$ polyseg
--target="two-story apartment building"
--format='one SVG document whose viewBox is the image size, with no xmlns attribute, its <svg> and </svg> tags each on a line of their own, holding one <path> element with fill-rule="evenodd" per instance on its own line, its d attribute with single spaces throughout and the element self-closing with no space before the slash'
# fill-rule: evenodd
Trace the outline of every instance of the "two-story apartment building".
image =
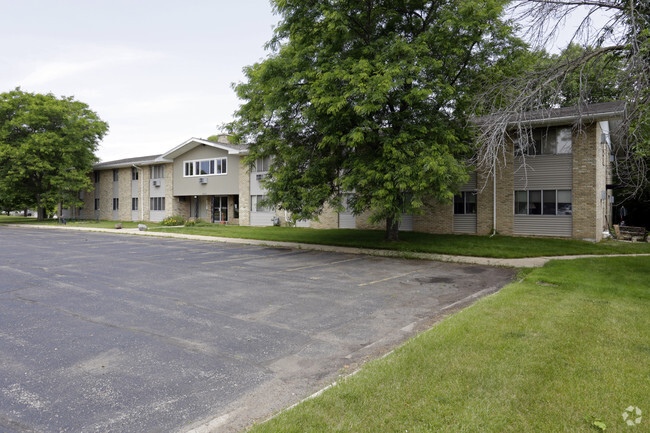
<svg viewBox="0 0 650 433">
<path fill-rule="evenodd" d="M 518 149 L 514 141 L 508 143 L 504 161 L 499 163 L 494 176 L 474 172 L 451 204 L 430 204 L 421 215 L 403 215 L 400 229 L 434 233 L 467 233 L 483 235 L 495 231 L 506 235 L 549 236 L 599 240 L 611 220 L 611 163 L 612 149 L 610 133 L 624 109 L 622 103 L 615 102 L 528 113 L 524 119 L 531 133 L 528 149 Z M 283 224 L 292 217 L 284 212 L 262 206 L 265 192 L 260 182 L 267 174 L 270 160 L 261 158 L 250 171 L 243 163 L 242 156 L 246 154 L 247 147 L 230 144 L 226 136 L 220 136 L 216 142 L 193 138 L 162 154 L 96 164 L 94 173 L 95 189 L 84 194 L 84 209 L 78 212 L 81 218 L 144 221 L 160 221 L 168 216 L 177 215 L 219 223 L 260 226 L 273 224 L 275 217 Z M 299 226 L 317 228 L 382 228 L 368 224 L 367 215 L 353 215 L 348 209 L 341 212 L 326 207 L 317 220 L 293 222 Z"/>
</svg>

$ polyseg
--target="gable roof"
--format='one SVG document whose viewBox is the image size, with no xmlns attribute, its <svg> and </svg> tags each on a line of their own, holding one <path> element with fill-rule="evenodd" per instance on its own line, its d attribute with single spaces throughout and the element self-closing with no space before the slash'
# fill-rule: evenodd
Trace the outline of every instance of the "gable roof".
<svg viewBox="0 0 650 433">
<path fill-rule="evenodd" d="M 96 169 L 123 168 L 135 165 L 148 165 L 157 163 L 162 162 L 159 159 L 161 155 L 151 155 L 149 156 L 137 157 L 97 163 L 92 166 Z"/>
<path fill-rule="evenodd" d="M 198 138 L 191 138 L 165 153 L 160 155 L 160 159 L 168 162 L 200 145 L 204 145 L 227 151 L 230 154 L 239 154 L 244 153 L 247 149 L 247 145 L 234 145 L 230 143 L 216 142 Z"/>
</svg>

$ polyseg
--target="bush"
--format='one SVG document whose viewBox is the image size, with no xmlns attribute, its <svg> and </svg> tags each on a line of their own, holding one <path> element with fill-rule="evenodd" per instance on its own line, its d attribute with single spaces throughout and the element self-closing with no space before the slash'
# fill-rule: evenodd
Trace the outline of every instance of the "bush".
<svg viewBox="0 0 650 433">
<path fill-rule="evenodd" d="M 202 222 L 202 220 L 200 219 L 190 219 L 185 222 L 185 227 L 193 227 Z"/>
<path fill-rule="evenodd" d="M 174 215 L 176 216 L 171 216 L 164 219 L 161 223 L 164 226 L 179 226 L 185 224 L 185 220 L 182 216 L 178 215 Z"/>
</svg>

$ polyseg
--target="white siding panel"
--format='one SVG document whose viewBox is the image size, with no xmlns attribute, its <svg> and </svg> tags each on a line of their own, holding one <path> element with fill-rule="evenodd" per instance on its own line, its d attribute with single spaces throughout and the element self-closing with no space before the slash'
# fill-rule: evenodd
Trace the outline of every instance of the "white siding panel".
<svg viewBox="0 0 650 433">
<path fill-rule="evenodd" d="M 476 214 L 458 214 L 454 215 L 453 224 L 453 233 L 477 233 L 477 219 Z"/>
<path fill-rule="evenodd" d="M 295 227 L 309 228 L 310 226 L 310 221 L 308 220 L 299 220 L 295 222 Z"/>
<path fill-rule="evenodd" d="M 477 187 L 477 176 L 476 172 L 472 172 L 470 173 L 469 174 L 470 178 L 468 182 L 462 186 L 460 190 L 463 191 L 476 191 Z"/>
<path fill-rule="evenodd" d="M 356 227 L 356 217 L 351 213 L 343 212 L 338 214 L 339 224 L 339 228 L 355 229 Z"/>
<path fill-rule="evenodd" d="M 409 214 L 402 214 L 402 217 L 399 226 L 399 230 L 402 231 L 413 231 L 414 227 L 413 222 L 413 215 Z"/>
<path fill-rule="evenodd" d="M 163 210 L 161 211 L 150 211 L 150 216 L 149 218 L 151 222 L 161 222 L 165 217 L 165 211 Z"/>
<path fill-rule="evenodd" d="M 521 235 L 551 236 L 564 237 L 572 237 L 572 216 L 532 215 L 514 215 L 514 234 Z"/>
<path fill-rule="evenodd" d="M 514 179 L 514 190 L 535 189 L 572 189 L 572 154 L 565 155 L 545 155 L 529 156 L 525 158 L 526 166 L 523 166 L 523 159 L 520 157 L 516 157 L 514 163 L 515 168 Z"/>
<path fill-rule="evenodd" d="M 250 226 L 269 226 L 273 225 L 272 217 L 276 216 L 274 212 L 250 212 Z"/>
</svg>

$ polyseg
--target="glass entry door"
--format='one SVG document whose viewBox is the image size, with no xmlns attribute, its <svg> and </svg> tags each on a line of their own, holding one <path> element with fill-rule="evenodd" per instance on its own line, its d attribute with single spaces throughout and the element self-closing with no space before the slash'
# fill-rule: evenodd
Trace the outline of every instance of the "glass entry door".
<svg viewBox="0 0 650 433">
<path fill-rule="evenodd" d="M 213 207 L 212 205 L 213 210 L 212 215 L 213 215 L 212 222 L 228 222 L 228 196 L 212 196 L 213 203 Z"/>
</svg>

